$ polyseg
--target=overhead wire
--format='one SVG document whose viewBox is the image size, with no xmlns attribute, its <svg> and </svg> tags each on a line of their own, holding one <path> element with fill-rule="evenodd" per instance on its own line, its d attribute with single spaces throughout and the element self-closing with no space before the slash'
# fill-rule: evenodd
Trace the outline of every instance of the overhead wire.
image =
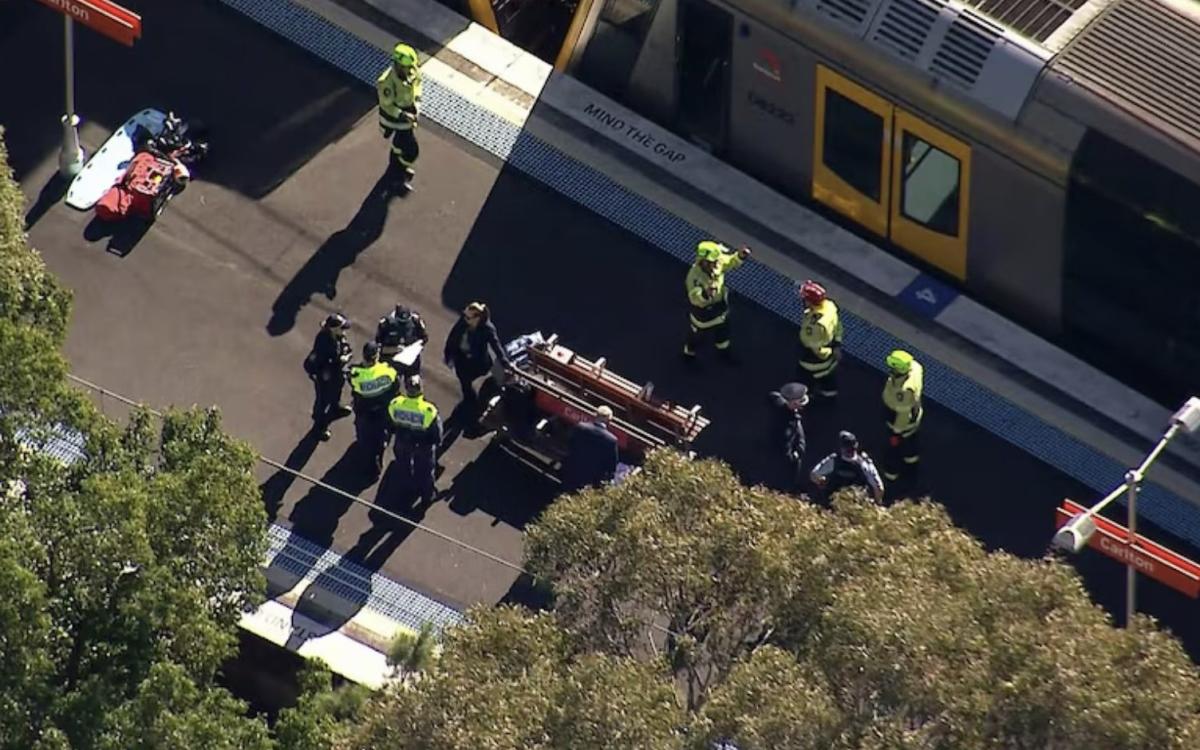
<svg viewBox="0 0 1200 750">
<path fill-rule="evenodd" d="M 330 484 L 255 451 L 257 460 L 278 471 L 282 471 L 322 489 L 400 522 L 412 528 L 426 533 L 527 577 L 534 582 L 550 582 L 518 564 L 457 538 L 413 520 L 368 500 Z M 67 373 L 68 379 L 104 396 L 112 398 L 131 407 L 142 409 L 160 419 L 164 416 L 161 411 L 71 373 Z M 658 623 L 642 621 L 651 629 L 675 638 L 681 639 L 682 635 Z"/>
</svg>

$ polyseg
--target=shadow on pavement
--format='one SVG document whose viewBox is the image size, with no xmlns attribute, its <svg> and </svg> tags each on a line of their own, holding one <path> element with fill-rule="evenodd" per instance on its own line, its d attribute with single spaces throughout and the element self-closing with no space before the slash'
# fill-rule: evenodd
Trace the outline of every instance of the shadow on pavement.
<svg viewBox="0 0 1200 750">
<path fill-rule="evenodd" d="M 415 528 L 372 509 L 370 516 L 373 523 L 359 538 L 353 547 L 342 555 L 338 563 L 325 570 L 308 585 L 294 608 L 292 633 L 288 648 L 296 647 L 305 640 L 335 631 L 355 616 L 368 602 L 373 591 L 372 573 L 379 571 Z M 375 502 L 415 523 L 420 523 L 424 517 L 426 507 L 415 502 L 416 497 L 403 488 L 394 463 L 386 470 L 375 495 Z M 305 618 L 320 626 L 315 628 L 300 618 Z"/>
<path fill-rule="evenodd" d="M 273 336 L 285 334 L 294 327 L 300 309 L 307 305 L 315 294 L 322 293 L 331 300 L 337 296 L 336 284 L 341 272 L 352 264 L 359 255 L 382 235 L 388 214 L 388 203 L 392 196 L 388 189 L 390 180 L 385 172 L 377 181 L 345 228 L 334 233 L 322 244 L 280 292 L 272 306 L 272 315 L 266 326 L 268 333 Z"/>
<path fill-rule="evenodd" d="M 302 470 L 313 455 L 321 442 L 316 428 L 309 430 L 301 439 L 285 459 L 284 466 L 291 470 L 280 469 L 259 486 L 262 494 L 269 521 L 275 521 L 286 494 L 297 478 L 294 472 Z"/>
<path fill-rule="evenodd" d="M 83 231 L 83 238 L 87 241 L 93 243 L 107 238 L 106 251 L 123 258 L 129 255 L 152 226 L 151 222 L 136 218 L 131 218 L 118 222 L 106 222 L 94 217 L 85 227 Z"/>
<path fill-rule="evenodd" d="M 70 184 L 68 180 L 56 172 L 46 183 L 39 193 L 33 204 L 27 211 L 24 218 L 25 231 L 29 231 L 46 213 L 64 197 Z"/>
<path fill-rule="evenodd" d="M 351 506 L 354 501 L 315 485 L 297 503 L 290 514 L 291 534 L 287 543 L 270 563 L 268 595 L 273 598 L 289 591 L 311 571 L 317 560 L 296 537 L 325 549 L 331 546 L 340 519 Z M 373 484 L 375 479 L 366 468 L 364 460 L 355 446 L 351 446 L 319 480 L 355 496 L 359 495 Z"/>
<path fill-rule="evenodd" d="M 537 583 L 529 574 L 520 574 L 504 597 L 500 600 L 499 604 L 519 605 L 537 611 L 549 611 L 553 605 L 553 594 L 548 585 Z"/>
<path fill-rule="evenodd" d="M 559 486 L 519 462 L 493 443 L 485 448 L 476 459 L 462 468 L 453 479 L 450 486 L 442 496 L 449 501 L 449 509 L 461 515 L 467 515 L 479 510 L 493 517 L 493 525 L 504 523 L 521 530 L 552 502 Z"/>
</svg>

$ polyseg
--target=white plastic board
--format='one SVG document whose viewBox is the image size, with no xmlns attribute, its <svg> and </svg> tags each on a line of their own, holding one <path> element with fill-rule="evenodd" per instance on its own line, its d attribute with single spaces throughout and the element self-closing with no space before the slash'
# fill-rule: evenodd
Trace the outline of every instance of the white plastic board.
<svg viewBox="0 0 1200 750">
<path fill-rule="evenodd" d="M 140 125 L 155 135 L 161 134 L 167 114 L 154 109 L 145 109 L 133 116 L 111 135 L 103 145 L 87 162 L 68 188 L 65 202 L 71 207 L 81 210 L 90 210 L 110 188 L 122 179 L 135 153 L 134 134 Z"/>
<path fill-rule="evenodd" d="M 399 350 L 393 358 L 393 362 L 408 367 L 412 366 L 423 351 L 424 342 L 418 341 Z"/>
</svg>

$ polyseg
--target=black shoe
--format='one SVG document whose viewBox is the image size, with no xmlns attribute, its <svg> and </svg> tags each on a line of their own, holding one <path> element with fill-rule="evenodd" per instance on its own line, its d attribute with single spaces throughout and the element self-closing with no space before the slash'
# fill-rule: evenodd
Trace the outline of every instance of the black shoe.
<svg viewBox="0 0 1200 750">
<path fill-rule="evenodd" d="M 349 405 L 343 404 L 338 404 L 333 408 L 332 412 L 335 417 L 343 417 L 348 416 L 353 413 L 353 409 Z"/>
<path fill-rule="evenodd" d="M 326 426 L 319 434 L 319 439 L 323 442 L 330 440 L 332 436 L 331 430 Z"/>
</svg>

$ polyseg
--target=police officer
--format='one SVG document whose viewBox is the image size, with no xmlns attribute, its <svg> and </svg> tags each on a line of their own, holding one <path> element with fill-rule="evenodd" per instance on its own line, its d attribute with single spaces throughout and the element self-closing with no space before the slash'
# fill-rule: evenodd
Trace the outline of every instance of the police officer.
<svg viewBox="0 0 1200 750">
<path fill-rule="evenodd" d="M 419 341 L 423 344 L 428 343 L 429 337 L 425 323 L 420 314 L 398 303 L 393 311 L 379 320 L 376 335 L 376 341 L 380 346 L 382 360 L 393 363 L 401 375 L 412 375 L 420 373 L 420 354 L 410 366 L 401 366 L 392 360 L 400 350 Z"/>
<path fill-rule="evenodd" d="M 799 293 L 804 305 L 804 311 L 800 326 L 799 336 L 801 345 L 798 374 L 819 397 L 831 398 L 837 395 L 836 370 L 841 357 L 842 331 L 837 305 L 828 297 L 824 287 L 813 280 L 807 280 L 799 286 Z"/>
<path fill-rule="evenodd" d="M 311 350 L 304 362 L 305 370 L 314 384 L 315 394 L 312 415 L 314 430 L 319 430 L 321 440 L 327 440 L 331 438 L 330 423 L 336 418 L 348 415 L 352 410 L 340 402 L 346 379 L 345 369 L 351 357 L 352 349 L 345 333 L 352 323 L 342 314 L 332 314 L 327 317 L 316 336 Z"/>
<path fill-rule="evenodd" d="M 437 407 L 423 396 L 422 382 L 419 375 L 413 374 L 404 378 L 404 392 L 392 400 L 388 407 L 389 420 L 395 434 L 394 455 L 406 485 L 417 490 L 420 500 L 424 503 L 432 502 L 435 489 L 437 449 L 443 438 L 442 424 Z"/>
<path fill-rule="evenodd" d="M 772 439 L 782 446 L 784 455 L 792 469 L 794 481 L 798 484 L 802 475 L 800 471 L 806 450 L 806 436 L 802 421 L 802 410 L 809 403 L 808 387 L 799 383 L 786 383 L 779 390 L 768 393 L 768 400 L 773 412 L 774 424 Z"/>
<path fill-rule="evenodd" d="M 883 483 L 872 459 L 864 452 L 860 451 L 857 436 L 847 431 L 842 431 L 839 435 L 839 450 L 824 458 L 812 471 L 810 477 L 814 484 L 825 490 L 827 498 L 845 487 L 858 486 L 867 489 L 876 502 L 882 502 L 884 494 Z"/>
<path fill-rule="evenodd" d="M 687 273 L 685 283 L 690 309 L 689 321 L 690 330 L 683 349 L 683 355 L 686 361 L 695 361 L 697 347 L 703 338 L 711 337 L 719 354 L 727 360 L 732 360 L 731 341 L 728 319 L 728 288 L 725 281 L 725 273 L 740 266 L 751 254 L 750 248 L 744 246 L 735 251 L 716 241 L 704 240 L 697 245 L 696 260 Z"/>
<path fill-rule="evenodd" d="M 386 415 L 388 406 L 397 391 L 398 375 L 391 365 L 379 359 L 380 351 L 377 343 L 370 341 L 363 345 L 363 363 L 350 368 L 350 382 L 353 398 L 357 443 L 371 460 L 376 474 L 382 469 L 382 457 L 389 435 Z"/>
<path fill-rule="evenodd" d="M 908 351 L 896 350 L 888 355 L 885 361 L 889 372 L 882 394 L 884 407 L 883 414 L 888 433 L 888 445 L 884 461 L 884 477 L 891 481 L 899 480 L 903 474 L 914 474 L 919 460 L 918 432 L 923 416 L 922 396 L 923 388 L 923 367 Z"/>
<path fill-rule="evenodd" d="M 391 140 L 389 171 L 397 181 L 401 180 L 404 190 L 412 190 L 412 180 L 415 175 L 414 166 L 419 154 L 415 132 L 421 99 L 422 85 L 417 53 L 411 46 L 400 43 L 394 47 L 391 65 L 378 76 L 377 85 L 379 122 L 385 137 Z"/>
</svg>

